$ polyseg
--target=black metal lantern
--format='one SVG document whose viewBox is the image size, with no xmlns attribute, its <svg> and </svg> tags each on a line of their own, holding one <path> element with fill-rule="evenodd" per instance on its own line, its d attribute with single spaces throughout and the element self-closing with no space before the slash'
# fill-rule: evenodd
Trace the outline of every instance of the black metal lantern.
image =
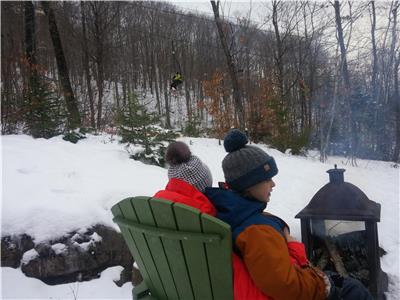
<svg viewBox="0 0 400 300">
<path fill-rule="evenodd" d="M 380 204 L 370 200 L 359 188 L 352 184 L 344 181 L 344 175 L 345 169 L 337 169 L 336 164 L 334 169 L 328 170 L 330 182 L 320 189 L 314 196 L 306 207 L 295 216 L 301 220 L 301 230 L 302 240 L 305 245 L 308 257 L 312 262 L 324 270 L 330 270 L 338 272 L 345 276 L 350 275 L 359 279 L 368 287 L 372 295 L 377 299 L 385 299 L 384 293 L 387 289 L 387 276 L 380 268 L 380 250 L 378 240 L 377 222 L 380 222 L 380 214 L 381 208 Z"/>
</svg>

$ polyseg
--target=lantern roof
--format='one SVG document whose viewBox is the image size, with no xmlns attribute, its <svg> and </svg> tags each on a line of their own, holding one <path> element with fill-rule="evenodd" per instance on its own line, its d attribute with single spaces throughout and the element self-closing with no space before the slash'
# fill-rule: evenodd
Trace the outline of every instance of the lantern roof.
<svg viewBox="0 0 400 300">
<path fill-rule="evenodd" d="M 367 221 L 371 221 L 380 222 L 380 204 L 370 200 L 358 187 L 350 183 L 344 181 L 344 175 L 345 169 L 338 169 L 335 164 L 335 168 L 328 170 L 330 181 L 316 193 L 306 207 L 294 217 L 302 219 L 306 218 L 317 219 L 340 220 Z"/>
</svg>

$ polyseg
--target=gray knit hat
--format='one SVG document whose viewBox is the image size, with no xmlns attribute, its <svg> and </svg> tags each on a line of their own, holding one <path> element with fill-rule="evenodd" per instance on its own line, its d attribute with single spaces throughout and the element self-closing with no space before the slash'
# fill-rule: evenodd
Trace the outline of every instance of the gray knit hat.
<svg viewBox="0 0 400 300">
<path fill-rule="evenodd" d="M 245 145 L 248 143 L 247 136 L 242 132 L 236 129 L 231 129 L 224 138 L 224 145 L 225 149 L 228 153 L 222 162 L 222 166 L 224 173 L 226 182 L 230 188 L 238 191 L 242 191 L 263 181 L 270 179 L 278 173 L 278 170 L 274 159 L 261 149 L 257 147 Z"/>
<path fill-rule="evenodd" d="M 185 143 L 181 142 L 172 142 L 168 147 L 166 153 L 166 161 L 170 166 L 168 170 L 168 179 L 175 178 L 180 179 L 187 182 L 192 185 L 197 189 L 202 192 L 204 192 L 206 187 L 211 187 L 213 181 L 211 173 L 208 167 L 196 156 L 192 155 L 189 148 Z"/>
</svg>

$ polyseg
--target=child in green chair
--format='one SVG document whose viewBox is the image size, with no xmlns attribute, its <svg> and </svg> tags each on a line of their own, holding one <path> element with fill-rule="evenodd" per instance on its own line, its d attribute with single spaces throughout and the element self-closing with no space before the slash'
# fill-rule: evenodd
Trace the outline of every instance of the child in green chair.
<svg viewBox="0 0 400 300">
<path fill-rule="evenodd" d="M 224 147 L 228 153 L 222 163 L 226 183 L 217 188 L 207 188 L 205 193 L 214 205 L 218 212 L 216 217 L 231 225 L 234 249 L 242 259 L 255 284 L 269 299 L 280 300 L 321 300 L 325 299 L 364 300 L 372 300 L 371 296 L 364 286 L 355 279 L 347 278 L 337 281 L 337 276 L 328 276 L 320 270 L 310 264 L 306 256 L 303 244 L 295 240 L 290 234 L 289 227 L 283 220 L 264 211 L 270 199 L 271 193 L 275 185 L 273 177 L 279 172 L 274 158 L 258 147 L 246 145 L 248 141 L 247 136 L 237 129 L 233 129 L 224 137 Z"/>
</svg>

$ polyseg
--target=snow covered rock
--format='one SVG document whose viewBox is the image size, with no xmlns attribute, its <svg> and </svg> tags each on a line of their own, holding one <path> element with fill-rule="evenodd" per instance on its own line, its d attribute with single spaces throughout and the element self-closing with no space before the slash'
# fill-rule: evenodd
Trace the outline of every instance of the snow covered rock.
<svg viewBox="0 0 400 300">
<path fill-rule="evenodd" d="M 11 240 L 10 237 L 2 239 L 2 249 L 10 249 L 7 251 L 2 251 L 2 265 L 4 255 L 7 259 L 3 262 L 7 262 L 9 266 L 19 267 L 22 258 L 21 269 L 26 276 L 40 279 L 44 282 L 51 285 L 77 281 L 88 280 L 99 277 L 100 273 L 109 267 L 119 265 L 125 268 L 125 273 L 130 274 L 132 271 L 133 259 L 120 233 L 111 228 L 101 225 L 97 225 L 87 230 L 73 232 L 68 235 L 57 240 L 45 242 L 35 245 L 25 234 L 22 238 Z M 122 284 L 131 280 L 130 276 L 125 276 L 120 280 Z"/>
<path fill-rule="evenodd" d="M 39 253 L 34 249 L 30 249 L 30 250 L 24 253 L 22 258 L 21 261 L 22 265 L 27 264 L 32 260 L 38 257 L 39 255 Z"/>
<path fill-rule="evenodd" d="M 17 268 L 20 266 L 20 262 L 24 253 L 34 247 L 34 244 L 31 237 L 28 235 L 24 234 L 20 236 L 8 236 L 2 237 L 1 242 L 1 267 L 8 267 Z"/>
</svg>

